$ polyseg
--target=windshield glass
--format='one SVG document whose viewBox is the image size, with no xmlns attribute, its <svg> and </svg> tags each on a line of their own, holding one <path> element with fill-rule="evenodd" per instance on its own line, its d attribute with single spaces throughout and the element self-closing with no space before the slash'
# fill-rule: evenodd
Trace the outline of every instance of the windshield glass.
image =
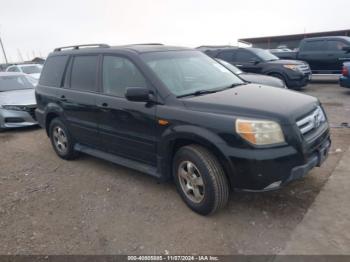
<svg viewBox="0 0 350 262">
<path fill-rule="evenodd" d="M 171 51 L 167 52 L 161 52 L 147 53 L 142 55 L 142 58 L 172 93 L 177 96 L 181 96 L 199 91 L 208 91 L 228 87 L 234 85 L 243 84 L 244 82 L 221 64 L 199 51 Z"/>
<path fill-rule="evenodd" d="M 21 68 L 23 72 L 23 73 L 28 74 L 42 73 L 41 72 L 42 69 L 41 66 L 35 65 L 31 65 L 33 66 L 22 66 Z"/>
<path fill-rule="evenodd" d="M 17 90 L 28 89 L 33 89 L 34 87 L 34 85 L 24 76 L 19 75 L 21 76 L 15 75 L 17 76 L 0 76 L 0 92 Z"/>
<path fill-rule="evenodd" d="M 220 59 L 216 59 L 217 61 L 223 65 L 228 69 L 233 72 L 233 73 L 238 75 L 244 72 L 240 70 L 240 69 L 233 65 L 225 61 Z"/>
<path fill-rule="evenodd" d="M 278 60 L 279 58 L 271 53 L 271 52 L 268 51 L 263 49 L 251 49 L 256 55 L 264 61 L 271 61 Z"/>
</svg>

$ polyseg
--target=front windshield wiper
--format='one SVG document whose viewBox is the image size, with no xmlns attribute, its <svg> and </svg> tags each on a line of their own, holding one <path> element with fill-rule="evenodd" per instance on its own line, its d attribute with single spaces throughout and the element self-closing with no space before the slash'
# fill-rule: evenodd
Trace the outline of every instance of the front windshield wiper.
<svg viewBox="0 0 350 262">
<path fill-rule="evenodd" d="M 213 90 L 200 90 L 186 94 L 181 95 L 177 96 L 179 98 L 189 96 L 198 96 L 200 95 L 213 93 L 217 92 L 220 90 L 215 90 L 215 89 Z"/>
<path fill-rule="evenodd" d="M 234 83 L 228 86 L 221 88 L 209 90 L 200 90 L 190 93 L 182 95 L 177 96 L 177 98 L 185 97 L 190 96 L 197 96 L 205 94 L 209 94 L 218 92 L 223 91 L 228 89 L 233 88 L 237 86 L 244 85 L 248 84 L 248 82 L 243 82 L 241 83 Z"/>
</svg>

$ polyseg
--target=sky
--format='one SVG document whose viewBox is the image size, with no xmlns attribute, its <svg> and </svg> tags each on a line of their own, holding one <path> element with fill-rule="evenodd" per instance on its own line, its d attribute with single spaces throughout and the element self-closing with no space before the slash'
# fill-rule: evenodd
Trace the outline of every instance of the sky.
<svg viewBox="0 0 350 262">
<path fill-rule="evenodd" d="M 56 47 L 68 45 L 91 43 L 106 43 L 112 45 L 140 43 L 158 43 L 194 47 L 205 44 L 237 44 L 237 39 L 241 38 L 323 31 L 350 29 L 350 0 L 295 0 L 291 1 L 273 0 L 243 0 L 239 1 L 229 0 L 15 0 L 0 0 L 0 34 L 9 60 L 13 62 L 30 59 L 36 56 L 45 56 Z M 0 63 L 5 61 L 0 51 Z"/>
</svg>

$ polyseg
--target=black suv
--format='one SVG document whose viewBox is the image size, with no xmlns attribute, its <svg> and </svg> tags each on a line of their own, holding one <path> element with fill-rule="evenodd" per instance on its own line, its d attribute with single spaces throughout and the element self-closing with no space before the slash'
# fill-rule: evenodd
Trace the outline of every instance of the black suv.
<svg viewBox="0 0 350 262">
<path fill-rule="evenodd" d="M 281 60 L 276 56 L 269 52 L 269 51 L 257 48 L 242 48 L 227 46 L 202 46 L 197 48 L 199 50 L 212 57 L 224 60 L 234 65 L 244 71 L 247 72 L 262 74 L 273 76 L 282 80 L 288 88 L 299 90 L 308 84 L 312 77 L 312 74 L 309 66 L 306 62 L 294 60 Z"/>
<path fill-rule="evenodd" d="M 215 60 L 199 51 L 185 48 L 157 45 L 134 45 L 115 47 L 98 45 L 85 47 L 58 48 L 47 57 L 36 92 L 37 108 L 36 115 L 40 124 L 46 131 L 58 156 L 65 159 L 72 159 L 82 152 L 138 170 L 162 180 L 173 178 L 183 199 L 190 208 L 203 215 L 212 213 L 226 204 L 230 189 L 261 191 L 276 189 L 295 179 L 303 176 L 315 166 L 320 166 L 326 158 L 330 143 L 329 127 L 324 111 L 316 98 L 293 91 L 266 86 L 246 83 Z"/>
</svg>

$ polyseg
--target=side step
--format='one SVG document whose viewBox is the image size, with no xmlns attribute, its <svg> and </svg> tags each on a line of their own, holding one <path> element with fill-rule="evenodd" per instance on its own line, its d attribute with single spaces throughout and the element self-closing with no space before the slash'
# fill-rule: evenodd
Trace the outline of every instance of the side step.
<svg viewBox="0 0 350 262">
<path fill-rule="evenodd" d="M 75 150 L 95 157 L 103 159 L 116 164 L 130 168 L 155 177 L 160 178 L 161 177 L 156 168 L 146 164 L 140 163 L 136 161 L 128 159 L 108 153 L 95 149 L 79 144 L 75 144 L 74 148 Z"/>
</svg>

